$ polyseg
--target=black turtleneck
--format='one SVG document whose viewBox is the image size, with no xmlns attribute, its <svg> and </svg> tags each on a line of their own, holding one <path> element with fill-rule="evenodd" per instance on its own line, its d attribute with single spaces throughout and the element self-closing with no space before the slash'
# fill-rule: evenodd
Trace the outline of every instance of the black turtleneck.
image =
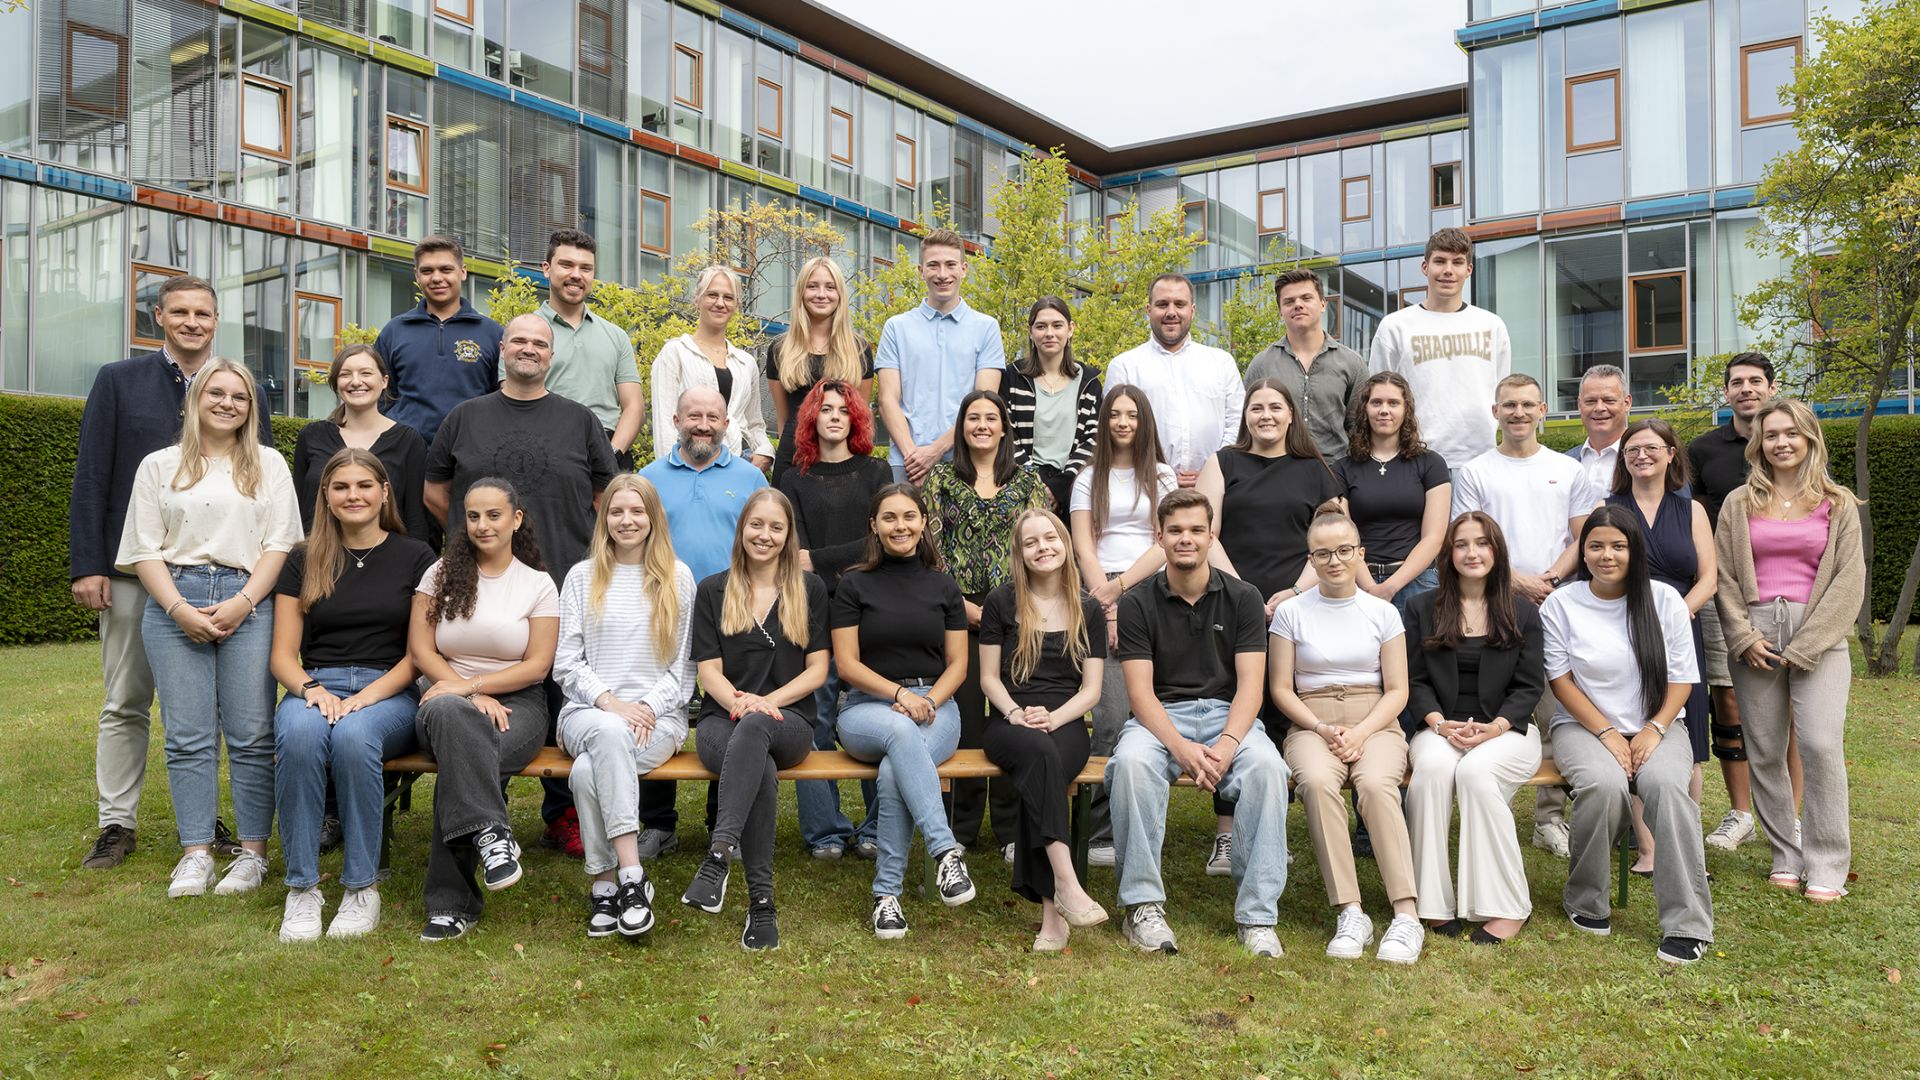
<svg viewBox="0 0 1920 1080">
<path fill-rule="evenodd" d="M 937 679 L 946 669 L 944 647 L 946 631 L 968 629 L 963 599 L 956 581 L 948 574 L 926 568 L 917 555 L 905 558 L 887 556 L 872 570 L 848 572 L 841 577 L 833 600 L 831 628 L 859 627 L 860 660 L 878 674 L 896 681 L 918 678 Z"/>
</svg>

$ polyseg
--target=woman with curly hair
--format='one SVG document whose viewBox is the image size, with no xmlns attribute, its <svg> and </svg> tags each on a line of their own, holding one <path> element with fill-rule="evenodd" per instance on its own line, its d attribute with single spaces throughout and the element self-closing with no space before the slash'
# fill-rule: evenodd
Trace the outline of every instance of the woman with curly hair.
<svg viewBox="0 0 1920 1080">
<path fill-rule="evenodd" d="M 1452 484 L 1445 458 L 1428 448 L 1420 436 L 1412 390 L 1406 379 L 1396 371 L 1372 374 L 1362 385 L 1349 414 L 1348 452 L 1331 463 L 1368 556 L 1361 585 L 1371 595 L 1390 601 L 1405 620 L 1409 602 L 1437 586 L 1435 559 L 1441 552 L 1451 504 Z"/>
<path fill-rule="evenodd" d="M 517 490 L 506 480 L 490 476 L 473 482 L 465 495 L 461 527 L 450 535 L 444 557 L 427 569 L 413 601 L 408 654 L 429 685 L 415 718 L 419 743 L 438 761 L 433 828 L 424 895 L 428 918 L 420 938 L 431 943 L 461 937 L 481 914 L 484 897 L 473 878 L 480 866 L 486 890 L 501 890 L 520 880 L 519 848 L 510 830 L 502 779 L 518 772 L 536 755 L 545 738 L 549 717 L 543 681 L 553 665 L 560 614 L 558 598 Z"/>
</svg>

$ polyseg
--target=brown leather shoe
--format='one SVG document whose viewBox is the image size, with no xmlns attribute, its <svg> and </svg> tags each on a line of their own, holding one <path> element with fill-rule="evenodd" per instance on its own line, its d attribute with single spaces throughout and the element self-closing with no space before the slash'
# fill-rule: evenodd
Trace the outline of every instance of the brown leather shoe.
<svg viewBox="0 0 1920 1080">
<path fill-rule="evenodd" d="M 82 863 L 83 867 L 91 869 L 107 869 L 119 866 L 131 854 L 136 850 L 136 836 L 134 830 L 117 824 L 109 824 L 100 830 L 98 837 Z"/>
</svg>

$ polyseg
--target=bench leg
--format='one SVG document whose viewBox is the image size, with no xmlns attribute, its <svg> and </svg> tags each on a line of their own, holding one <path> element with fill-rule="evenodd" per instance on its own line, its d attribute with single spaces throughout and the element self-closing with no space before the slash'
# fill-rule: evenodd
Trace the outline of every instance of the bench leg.
<svg viewBox="0 0 1920 1080">
<path fill-rule="evenodd" d="M 1091 814 L 1092 792 L 1091 785 L 1076 785 L 1072 797 L 1070 827 L 1070 847 L 1073 867 L 1077 878 L 1084 888 L 1088 879 L 1088 852 L 1090 844 L 1089 821 Z"/>
<path fill-rule="evenodd" d="M 384 778 L 385 791 L 383 801 L 381 841 L 378 868 L 378 877 L 383 880 L 390 874 L 390 849 L 396 805 L 404 801 L 410 801 L 410 789 L 415 778 L 414 774 L 389 775 Z"/>
</svg>

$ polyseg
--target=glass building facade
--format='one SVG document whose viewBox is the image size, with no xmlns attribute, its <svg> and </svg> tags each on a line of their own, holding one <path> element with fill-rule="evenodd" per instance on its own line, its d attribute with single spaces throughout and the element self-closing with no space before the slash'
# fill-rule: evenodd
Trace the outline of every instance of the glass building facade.
<svg viewBox="0 0 1920 1080">
<path fill-rule="evenodd" d="M 0 390 L 84 395 L 98 366 L 158 342 L 148 311 L 158 282 L 183 270 L 211 278 L 220 294 L 219 351 L 247 359 L 277 412 L 317 416 L 333 403 L 299 371 L 326 363 L 345 323 L 375 326 L 414 303 L 409 245 L 431 231 L 456 234 L 468 245 L 475 299 L 518 266 L 537 265 L 552 229 L 579 226 L 599 238 L 601 277 L 635 283 L 705 242 L 693 226 L 710 207 L 754 200 L 806 207 L 845 234 L 850 273 L 888 260 L 937 203 L 949 203 L 964 236 L 992 244 L 991 196 L 1034 147 L 741 13 L 706 0 L 41 0 L 0 20 Z M 1737 296 L 1772 270 L 1745 247 L 1754 182 L 1768 157 L 1792 141 L 1791 113 L 1776 90 L 1808 48 L 1806 0 L 1589 1 L 1545 9 L 1511 0 L 1470 0 L 1471 23 L 1457 35 L 1470 56 L 1469 112 L 1106 176 L 1077 171 L 1068 214 L 1077 242 L 1136 198 L 1146 212 L 1169 208 L 1206 241 L 1190 263 L 1204 320 L 1276 246 L 1328 276 L 1331 330 L 1364 351 L 1381 316 L 1421 299 L 1420 244 L 1438 226 L 1465 225 L 1479 243 L 1475 298 L 1508 320 L 1520 369 L 1540 375 L 1566 409 L 1580 369 L 1597 362 L 1624 363 L 1639 396 L 1683 379 L 1691 358 L 1739 348 L 1748 335 L 1734 317 Z"/>
</svg>

